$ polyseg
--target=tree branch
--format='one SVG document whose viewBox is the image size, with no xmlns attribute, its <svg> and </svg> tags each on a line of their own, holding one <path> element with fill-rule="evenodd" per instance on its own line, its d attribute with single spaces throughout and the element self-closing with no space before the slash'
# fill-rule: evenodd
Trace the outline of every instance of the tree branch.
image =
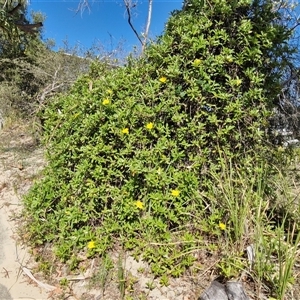
<svg viewBox="0 0 300 300">
<path fill-rule="evenodd" d="M 12 10 L 7 13 L 11 15 L 12 15 L 12 16 L 16 13 L 19 8 L 21 8 L 21 6 L 22 6 L 19 2 Z"/>
<path fill-rule="evenodd" d="M 36 28 L 37 29 L 43 26 L 42 22 L 37 23 L 33 24 L 24 24 L 22 21 L 22 19 L 18 20 L 16 20 L 12 21 L 14 25 L 24 32 L 32 34 L 36 32 Z M 23 6 L 22 5 L 21 3 L 18 3 L 14 8 L 7 12 L 7 14 L 13 17 L 14 17 L 18 10 L 19 9 Z"/>
<path fill-rule="evenodd" d="M 131 21 L 131 17 L 130 2 L 126 0 L 123 0 L 123 1 L 125 5 L 128 17 L 128 23 L 136 36 L 140 42 L 143 47 L 143 42 L 140 37 L 138 33 L 134 27 Z"/>
<path fill-rule="evenodd" d="M 80 10 L 81 14 L 82 15 L 85 10 L 86 10 L 87 8 L 90 13 L 90 9 L 89 0 L 80 0 L 80 1 L 77 8 L 75 12 L 76 12 L 76 15 Z"/>
<path fill-rule="evenodd" d="M 146 24 L 145 28 L 145 32 L 141 35 L 138 33 L 134 26 L 132 22 L 132 9 L 138 4 L 132 0 L 123 0 L 128 18 L 127 21 L 131 29 L 139 41 L 142 47 L 142 53 L 143 53 L 147 44 L 149 33 L 151 22 L 152 14 L 153 0 L 148 0 L 148 11 Z M 89 0 L 79 0 L 79 4 L 77 8 L 76 13 L 81 12 L 82 14 L 86 8 L 90 11 Z"/>
<path fill-rule="evenodd" d="M 142 54 L 144 51 L 147 43 L 149 32 L 151 22 L 152 12 L 152 8 L 153 0 L 148 0 L 148 13 L 146 26 L 144 36 L 144 40 L 142 44 Z"/>
<path fill-rule="evenodd" d="M 37 31 L 35 30 L 43 26 L 42 22 L 38 22 L 40 23 L 32 24 L 15 24 L 18 28 L 24 32 L 33 34 L 34 33 Z"/>
</svg>

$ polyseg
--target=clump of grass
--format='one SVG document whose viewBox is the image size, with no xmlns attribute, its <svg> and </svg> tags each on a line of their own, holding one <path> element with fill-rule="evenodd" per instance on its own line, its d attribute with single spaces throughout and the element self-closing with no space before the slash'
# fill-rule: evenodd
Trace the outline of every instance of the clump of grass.
<svg viewBox="0 0 300 300">
<path fill-rule="evenodd" d="M 289 205 L 295 200 L 292 194 L 292 188 L 290 184 L 296 174 L 287 175 L 291 165 L 282 171 L 278 168 L 276 168 L 278 172 L 274 178 L 276 198 L 272 199 L 274 203 L 264 207 L 261 205 L 257 206 L 256 216 L 255 237 L 255 272 L 259 280 L 267 282 L 273 295 L 281 300 L 285 299 L 286 294 L 295 282 L 295 275 L 293 271 L 294 264 L 299 258 L 299 241 L 300 237 L 299 226 L 299 214 L 294 211 L 294 205 Z"/>
<path fill-rule="evenodd" d="M 117 265 L 117 277 L 118 287 L 120 294 L 121 299 L 124 299 L 125 295 L 126 287 L 126 276 L 125 272 L 126 272 L 123 265 L 124 261 L 124 259 L 122 255 L 119 255 Z"/>
<path fill-rule="evenodd" d="M 97 268 L 93 274 L 93 275 L 90 281 L 90 285 L 94 287 L 98 288 L 102 291 L 102 295 L 103 297 L 105 291 L 106 285 L 108 282 L 112 277 L 112 272 L 114 267 L 113 262 L 109 255 L 106 255 L 101 258 L 100 258 L 98 263 Z"/>
<path fill-rule="evenodd" d="M 224 233 L 220 242 L 221 258 L 217 266 L 221 274 L 228 279 L 239 278 L 245 271 L 256 279 L 259 287 L 265 285 L 269 286 L 269 293 L 278 299 L 282 300 L 295 281 L 293 270 L 294 263 L 299 257 L 299 241 L 300 237 L 298 221 L 299 215 L 293 213 L 293 206 L 289 205 L 293 200 L 291 196 L 290 176 L 285 176 L 289 167 L 284 166 L 282 172 L 280 167 L 259 162 L 251 168 L 242 168 L 233 164 L 224 157 L 220 157 L 221 171 L 210 173 L 216 182 L 207 191 L 210 207 L 210 211 L 218 215 L 223 215 Z M 247 247 L 250 252 L 252 258 L 246 255 Z"/>
</svg>

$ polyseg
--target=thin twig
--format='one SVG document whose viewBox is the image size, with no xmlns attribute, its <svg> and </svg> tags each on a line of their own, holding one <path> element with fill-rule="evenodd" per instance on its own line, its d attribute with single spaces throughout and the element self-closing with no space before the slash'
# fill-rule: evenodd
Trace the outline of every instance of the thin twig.
<svg viewBox="0 0 300 300">
<path fill-rule="evenodd" d="M 12 272 L 10 271 L 9 271 L 5 268 L 3 266 L 4 271 L 2 273 L 6 274 L 5 275 L 4 277 L 7 278 L 11 278 L 9 276 L 9 272 Z"/>
<path fill-rule="evenodd" d="M 148 245 L 161 246 L 179 245 L 181 244 L 196 243 L 199 241 L 180 241 L 178 242 L 162 243 L 148 243 Z"/>
<path fill-rule="evenodd" d="M 133 25 L 131 21 L 131 15 L 130 4 L 127 0 L 123 0 L 123 1 L 125 5 L 128 17 L 128 23 L 136 36 L 140 42 L 143 47 L 143 42 L 140 37 L 138 33 Z"/>
</svg>

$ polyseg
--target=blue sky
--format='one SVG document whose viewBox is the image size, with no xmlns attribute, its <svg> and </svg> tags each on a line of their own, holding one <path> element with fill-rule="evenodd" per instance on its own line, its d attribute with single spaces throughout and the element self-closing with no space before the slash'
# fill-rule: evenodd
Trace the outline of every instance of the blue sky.
<svg viewBox="0 0 300 300">
<path fill-rule="evenodd" d="M 56 49 L 63 47 L 63 40 L 68 40 L 68 44 L 72 47 L 76 44 L 84 48 L 89 48 L 95 43 L 102 44 L 108 52 L 117 47 L 119 42 L 123 40 L 123 47 L 126 52 L 130 51 L 134 45 L 139 45 L 138 41 L 128 24 L 123 0 L 90 0 L 90 11 L 86 10 L 83 14 L 75 12 L 79 4 L 79 0 L 56 0 L 30 0 L 29 3 L 28 11 L 40 11 L 46 15 L 46 20 L 44 23 L 43 37 L 46 39 L 51 38 L 56 41 Z M 170 15 L 171 11 L 182 8 L 182 0 L 154 0 L 152 19 L 150 30 L 150 36 L 154 38 L 163 32 L 164 25 Z M 133 22 L 138 33 L 143 31 L 147 16 L 147 0 L 139 1 L 134 12 Z"/>
</svg>

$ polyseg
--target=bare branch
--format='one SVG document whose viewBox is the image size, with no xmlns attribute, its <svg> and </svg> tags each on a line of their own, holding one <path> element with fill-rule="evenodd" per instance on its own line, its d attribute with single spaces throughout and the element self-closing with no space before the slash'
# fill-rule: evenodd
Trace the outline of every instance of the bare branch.
<svg viewBox="0 0 300 300">
<path fill-rule="evenodd" d="M 152 12 L 153 0 L 148 0 L 148 13 L 146 25 L 144 36 L 144 38 L 142 46 L 142 54 L 144 51 L 147 43 L 149 32 L 151 22 Z"/>
<path fill-rule="evenodd" d="M 43 26 L 42 22 L 38 22 L 40 23 L 32 24 L 15 24 L 18 28 L 24 32 L 29 33 L 36 33 L 36 29 L 41 28 Z"/>
<path fill-rule="evenodd" d="M 300 27 L 300 23 L 297 19 L 297 23 L 290 29 L 289 29 L 288 33 L 289 31 L 289 33 L 294 31 L 299 25 Z"/>
<path fill-rule="evenodd" d="M 5 8 L 7 4 L 7 0 L 5 0 L 5 1 L 2 8 L 3 10 Z"/>
<path fill-rule="evenodd" d="M 89 11 L 90 14 L 91 8 L 90 10 L 89 0 L 80 0 L 80 1 L 76 10 L 76 12 L 77 14 L 80 10 L 81 14 L 81 16 L 86 9 Z"/>
<path fill-rule="evenodd" d="M 125 5 L 128 17 L 128 23 L 136 36 L 140 42 L 143 47 L 143 42 L 140 37 L 138 33 L 133 25 L 131 21 L 131 1 L 125 0 L 123 0 L 123 1 Z"/>
<path fill-rule="evenodd" d="M 8 12 L 8 14 L 13 15 L 17 12 L 18 9 L 22 7 L 21 3 L 18 3 L 12 10 Z"/>
<path fill-rule="evenodd" d="M 132 22 L 132 9 L 136 7 L 137 3 L 136 1 L 132 0 L 123 0 L 128 18 L 127 21 L 130 27 L 139 41 L 142 47 L 142 54 L 144 51 L 148 40 L 152 14 L 153 0 L 148 0 L 148 11 L 146 24 L 145 29 L 145 31 L 141 36 L 138 32 L 134 26 Z M 76 13 L 81 12 L 81 15 L 87 8 L 90 12 L 90 0 L 79 0 L 79 4 L 77 8 Z"/>
</svg>

